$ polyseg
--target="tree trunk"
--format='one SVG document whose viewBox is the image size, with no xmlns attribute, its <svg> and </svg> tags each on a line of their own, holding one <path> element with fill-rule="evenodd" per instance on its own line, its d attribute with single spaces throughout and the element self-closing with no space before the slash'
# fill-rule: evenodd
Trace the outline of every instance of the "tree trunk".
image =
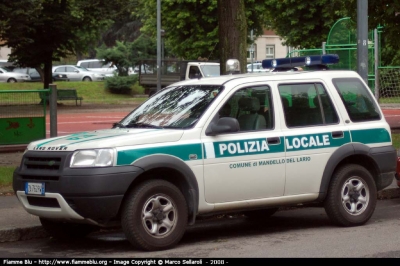
<svg viewBox="0 0 400 266">
<path fill-rule="evenodd" d="M 220 66 L 221 74 L 226 74 L 226 61 L 229 59 L 239 59 L 242 74 L 246 72 L 247 56 L 247 25 L 245 13 L 245 7 L 244 0 L 218 0 L 218 10 L 219 32 L 220 61 Z"/>
</svg>

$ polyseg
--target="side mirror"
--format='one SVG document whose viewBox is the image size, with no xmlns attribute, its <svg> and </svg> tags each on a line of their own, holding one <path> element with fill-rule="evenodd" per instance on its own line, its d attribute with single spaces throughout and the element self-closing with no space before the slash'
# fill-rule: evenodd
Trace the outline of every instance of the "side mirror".
<svg viewBox="0 0 400 266">
<path fill-rule="evenodd" d="M 236 118 L 228 117 L 222 117 L 216 122 L 218 123 L 212 122 L 210 123 L 206 130 L 205 134 L 208 136 L 214 136 L 223 133 L 238 132 L 240 129 L 239 123 L 237 119 Z"/>
</svg>

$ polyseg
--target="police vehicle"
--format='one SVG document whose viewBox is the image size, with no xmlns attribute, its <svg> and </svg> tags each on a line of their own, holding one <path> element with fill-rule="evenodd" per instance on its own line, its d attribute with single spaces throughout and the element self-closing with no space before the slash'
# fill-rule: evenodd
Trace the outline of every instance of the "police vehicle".
<svg viewBox="0 0 400 266">
<path fill-rule="evenodd" d="M 134 110 L 111 129 L 86 132 L 36 141 L 29 144 L 20 165 L 14 172 L 13 188 L 26 211 L 39 217 L 44 228 L 54 237 L 81 237 L 99 228 L 121 225 L 127 238 L 134 246 L 144 250 L 157 250 L 170 248 L 179 242 L 187 226 L 194 224 L 199 217 L 219 213 L 242 212 L 250 218 L 263 219 L 277 212 L 281 207 L 308 203 L 324 207 L 333 224 L 340 226 L 358 226 L 366 223 L 374 213 L 378 191 L 390 185 L 395 175 L 397 154 L 392 145 L 390 128 L 366 83 L 353 70 L 272 72 L 255 74 L 237 74 L 183 81 L 169 86 L 156 94 Z M 326 65 L 334 62 L 335 55 L 323 55 L 316 58 L 304 57 L 300 65 Z M 266 64 L 274 62 L 278 68 L 280 60 L 262 62 Z M 239 67 L 236 62 L 226 67 Z M 293 68 L 300 63 L 290 63 Z M 231 69 L 234 74 L 239 69 Z"/>
</svg>

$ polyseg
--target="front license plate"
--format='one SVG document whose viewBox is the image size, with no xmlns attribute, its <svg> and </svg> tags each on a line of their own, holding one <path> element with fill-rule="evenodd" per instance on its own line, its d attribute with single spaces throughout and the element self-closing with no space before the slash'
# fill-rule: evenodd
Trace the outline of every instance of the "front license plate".
<svg viewBox="0 0 400 266">
<path fill-rule="evenodd" d="M 28 182 L 26 183 L 25 184 L 25 194 L 32 195 L 45 195 L 45 183 L 34 183 Z"/>
</svg>

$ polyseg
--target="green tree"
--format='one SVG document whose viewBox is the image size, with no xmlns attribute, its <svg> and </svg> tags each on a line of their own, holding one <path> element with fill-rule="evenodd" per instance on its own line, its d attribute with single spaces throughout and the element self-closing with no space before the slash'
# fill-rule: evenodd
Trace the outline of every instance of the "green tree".
<svg viewBox="0 0 400 266">
<path fill-rule="evenodd" d="M 98 41 L 97 45 L 102 46 L 104 45 L 109 48 L 115 46 L 117 41 L 124 42 L 132 42 L 138 38 L 141 34 L 140 30 L 142 26 L 141 18 L 135 15 L 135 11 L 138 7 L 139 0 L 129 0 L 128 6 L 125 1 L 120 3 L 116 2 L 113 10 L 116 10 L 115 14 L 112 19 L 112 24 L 102 33 L 101 37 Z M 88 51 L 88 53 L 90 58 L 99 57 L 96 53 L 96 45 Z M 140 12 L 137 13 L 141 14 Z"/>
<path fill-rule="evenodd" d="M 345 16 L 344 1 L 336 0 L 302 1 L 298 0 L 265 0 L 265 14 L 268 28 L 272 29 L 280 36 L 284 39 L 283 44 L 289 46 L 301 48 L 321 48 L 323 42 L 327 39 L 330 29 L 337 20 Z"/>
<path fill-rule="evenodd" d="M 127 76 L 129 67 L 133 67 L 138 65 L 139 61 L 143 59 L 147 59 L 156 57 L 157 52 L 156 43 L 154 39 L 143 34 L 133 42 L 123 43 L 125 42 L 116 41 L 116 45 L 110 48 L 102 47 L 97 49 L 97 57 L 103 59 L 108 63 L 111 62 L 116 65 L 120 76 Z"/>
<path fill-rule="evenodd" d="M 111 18 L 115 17 L 115 12 L 113 8 L 117 4 L 121 6 L 130 0 L 117 0 L 113 1 L 99 0 L 16 0 L 12 1 L 3 1 L 0 11 L 0 23 L 5 26 L 0 31 L 0 39 L 4 41 L 3 45 L 13 48 L 9 59 L 18 65 L 37 68 L 44 78 L 44 87 L 47 88 L 51 81 L 51 76 L 52 62 L 69 55 L 85 51 L 98 40 L 102 31 L 112 23 Z"/>
<path fill-rule="evenodd" d="M 172 54 L 180 58 L 190 60 L 195 60 L 199 58 L 205 58 L 211 60 L 219 60 L 221 47 L 219 47 L 220 42 L 218 30 L 219 26 L 217 4 L 218 0 L 162 0 L 161 5 L 161 26 L 165 31 L 165 48 Z M 243 0 L 246 19 L 242 20 L 248 29 L 253 29 L 256 36 L 261 35 L 265 26 L 265 8 L 264 4 L 265 0 Z M 141 12 L 143 24 L 142 31 L 152 36 L 156 36 L 156 0 L 140 0 L 140 6 L 138 10 Z M 226 5 L 239 3 L 238 0 L 226 1 Z M 230 41 L 228 45 L 241 45 L 235 41 Z M 251 42 L 248 37 L 247 42 Z"/>
</svg>

